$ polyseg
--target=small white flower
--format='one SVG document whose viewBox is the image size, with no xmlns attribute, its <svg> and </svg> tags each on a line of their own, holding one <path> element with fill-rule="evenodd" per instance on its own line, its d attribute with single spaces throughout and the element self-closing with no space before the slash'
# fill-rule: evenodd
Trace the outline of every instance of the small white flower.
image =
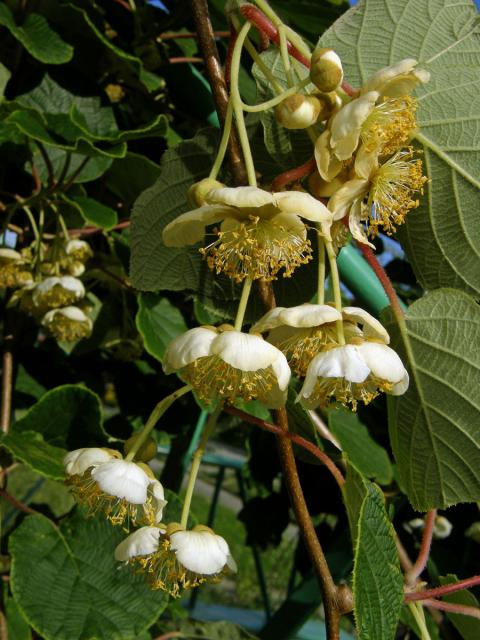
<svg viewBox="0 0 480 640">
<path fill-rule="evenodd" d="M 140 556 L 145 556 L 156 553 L 158 551 L 160 535 L 165 532 L 157 527 L 145 526 L 132 533 L 117 546 L 114 552 L 114 556 L 117 561 L 123 562 L 127 562 L 133 558 Z"/>
<path fill-rule="evenodd" d="M 359 400 L 367 404 L 382 391 L 395 395 L 403 394 L 408 387 L 409 377 L 398 355 L 385 344 L 360 340 L 358 344 L 349 344 L 332 348 L 320 353 L 312 359 L 307 370 L 304 384 L 297 399 L 308 409 L 313 409 L 319 406 L 326 406 L 333 399 L 346 405 L 351 404 L 354 410 Z"/>
<path fill-rule="evenodd" d="M 164 369 L 167 374 L 176 371 L 184 381 L 191 385 L 202 400 L 209 403 L 219 398 L 232 402 L 241 397 L 246 401 L 257 398 L 270 408 L 278 408 L 284 405 L 290 376 L 290 369 L 284 355 L 260 336 L 243 333 L 232 329 L 220 333 L 214 328 L 200 327 L 189 331 L 177 337 L 168 345 L 164 358 Z"/>
<path fill-rule="evenodd" d="M 68 241 L 65 247 L 65 253 L 76 260 L 85 261 L 93 255 L 93 251 L 88 243 L 82 240 L 77 239 L 73 239 Z"/>
<path fill-rule="evenodd" d="M 187 531 L 177 531 L 170 536 L 171 545 L 171 549 L 175 552 L 178 562 L 189 571 L 202 575 L 208 576 L 220 573 L 227 564 L 230 569 L 234 567 L 227 542 L 221 536 L 217 535 L 206 527 L 199 526 Z"/>
<path fill-rule="evenodd" d="M 373 111 L 380 94 L 375 91 L 369 91 L 363 95 L 354 99 L 339 110 L 337 114 L 333 117 L 330 128 L 331 134 L 330 141 L 330 145 L 335 155 L 338 160 L 346 160 L 350 158 L 356 149 L 359 143 L 362 127 L 367 118 Z"/>
<path fill-rule="evenodd" d="M 147 475 L 143 469 L 135 463 L 123 460 L 110 460 L 92 469 L 91 477 L 96 481 L 101 491 L 105 493 L 127 501 L 132 504 L 142 504 L 146 502 L 147 498 L 147 489 L 151 482 L 151 478 Z"/>
<path fill-rule="evenodd" d="M 65 468 L 65 472 L 69 475 L 81 475 L 91 467 L 94 467 L 108 461 L 117 454 L 112 450 L 101 448 L 81 448 L 69 452 L 64 456 L 63 463 Z"/>
<path fill-rule="evenodd" d="M 442 516 L 436 516 L 433 529 L 433 537 L 437 539 L 444 539 L 450 536 L 453 529 L 453 525 L 446 517 Z"/>
<path fill-rule="evenodd" d="M 53 309 L 47 312 L 41 320 L 41 324 L 48 329 L 57 340 L 71 342 L 88 337 L 91 333 L 93 326 L 92 320 L 78 307 L 68 306 L 69 307 Z"/>
<path fill-rule="evenodd" d="M 7 247 L 0 247 L 0 265 L 9 264 L 9 263 L 18 261 L 22 259 L 22 255 L 17 251 Z"/>
<path fill-rule="evenodd" d="M 59 307 L 67 306 L 81 299 L 85 296 L 85 289 L 83 283 L 78 279 L 71 276 L 63 276 L 61 277 L 53 276 L 45 279 L 36 286 L 33 292 L 33 301 L 36 306 Z"/>
<path fill-rule="evenodd" d="M 289 276 L 297 267 L 311 260 L 311 251 L 303 218 L 320 224 L 327 235 L 332 215 L 324 205 L 307 193 L 291 192 L 271 193 L 253 186 L 231 188 L 214 188 L 202 195 L 203 206 L 181 215 L 168 224 L 163 231 L 163 240 L 166 246 L 178 247 L 193 244 L 203 239 L 207 226 L 221 222 L 218 239 L 202 250 L 210 267 L 218 273 L 224 272 L 238 282 L 247 277 L 255 279 L 259 278 L 274 279 L 280 269 L 285 268 L 284 276 Z"/>
</svg>

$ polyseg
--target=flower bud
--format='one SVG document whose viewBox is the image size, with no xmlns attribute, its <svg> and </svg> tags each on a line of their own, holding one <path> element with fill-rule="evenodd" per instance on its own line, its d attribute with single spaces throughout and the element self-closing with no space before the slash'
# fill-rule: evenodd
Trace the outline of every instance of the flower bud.
<svg viewBox="0 0 480 640">
<path fill-rule="evenodd" d="M 20 287 L 31 284 L 33 281 L 31 270 L 22 257 L 20 253 L 12 249 L 6 248 L 0 248 L 0 288 L 9 287 Z"/>
<path fill-rule="evenodd" d="M 65 247 L 65 253 L 70 257 L 81 262 L 85 262 L 94 255 L 90 246 L 87 242 L 76 239 L 72 240 L 68 241 Z"/>
<path fill-rule="evenodd" d="M 337 95 L 335 91 L 327 93 L 318 93 L 314 95 L 318 99 L 320 106 L 320 111 L 318 117 L 318 121 L 324 121 L 330 118 L 336 111 L 336 110 L 342 106 L 342 102 L 338 95 Z"/>
<path fill-rule="evenodd" d="M 142 445 L 139 450 L 135 454 L 135 461 L 147 462 L 151 460 L 156 456 L 157 452 L 157 445 L 155 441 L 151 436 Z M 139 434 L 133 434 L 124 444 L 124 450 L 125 454 L 128 454 L 132 448 L 135 442 L 137 441 Z"/>
<path fill-rule="evenodd" d="M 338 55 L 330 48 L 317 48 L 312 55 L 311 64 L 310 77 L 313 83 L 317 86 L 320 91 L 329 93 L 336 90 L 343 81 L 343 70 L 341 61 Z"/>
<path fill-rule="evenodd" d="M 206 197 L 208 193 L 214 189 L 219 189 L 225 186 L 218 181 L 211 178 L 205 178 L 199 182 L 195 183 L 188 189 L 187 196 L 193 206 L 200 207 L 206 204 Z"/>
<path fill-rule="evenodd" d="M 303 129 L 312 125 L 317 121 L 321 107 L 319 100 L 314 96 L 296 94 L 286 98 L 279 104 L 275 108 L 275 116 L 278 123 L 288 129 Z"/>
</svg>

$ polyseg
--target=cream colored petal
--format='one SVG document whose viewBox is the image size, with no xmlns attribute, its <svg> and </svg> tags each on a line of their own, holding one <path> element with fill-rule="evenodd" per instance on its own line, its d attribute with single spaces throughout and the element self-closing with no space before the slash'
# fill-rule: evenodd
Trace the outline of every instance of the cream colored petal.
<svg viewBox="0 0 480 640">
<path fill-rule="evenodd" d="M 228 545 L 223 538 L 207 531 L 179 531 L 174 533 L 170 536 L 171 548 L 175 553 L 180 564 L 188 570 L 201 575 L 213 575 L 220 572 L 226 564 L 228 556 L 230 555 Z"/>
<path fill-rule="evenodd" d="M 210 352 L 213 355 L 217 355 L 225 362 L 235 368 L 244 371 L 255 371 L 259 369 L 267 368 L 273 364 L 278 357 L 280 352 L 274 347 L 259 336 L 249 334 L 238 331 L 227 331 L 218 335 L 212 342 Z"/>
<path fill-rule="evenodd" d="M 200 241 L 204 238 L 206 226 L 218 222 L 231 215 L 235 215 L 235 212 L 229 207 L 218 205 L 207 205 L 182 214 L 170 222 L 163 230 L 162 235 L 163 243 L 168 247 L 180 247 L 193 244 Z"/>
<path fill-rule="evenodd" d="M 337 159 L 330 147 L 330 140 L 331 134 L 329 129 L 326 129 L 318 138 L 315 144 L 314 153 L 318 171 L 320 175 L 325 181 L 329 182 L 335 178 L 339 174 L 343 167 L 343 165 L 341 161 Z"/>
<path fill-rule="evenodd" d="M 120 562 L 126 562 L 134 557 L 153 554 L 158 550 L 160 534 L 162 533 L 161 529 L 154 527 L 142 527 L 123 540 L 116 548 L 114 552 L 115 559 Z"/>
<path fill-rule="evenodd" d="M 253 208 L 262 207 L 266 205 L 274 204 L 273 194 L 265 190 L 252 186 L 244 186 L 240 187 L 226 187 L 219 189 L 214 189 L 207 194 L 206 201 L 210 204 L 224 205 L 241 208 Z"/>
<path fill-rule="evenodd" d="M 365 342 L 357 346 L 357 348 L 362 358 L 370 369 L 373 375 L 378 378 L 396 384 L 405 380 L 406 371 L 400 358 L 396 352 L 386 345 L 374 342 Z"/>
<path fill-rule="evenodd" d="M 2 247 L 0 250 L 0 265 L 6 264 L 20 260 L 22 257 L 20 253 L 10 248 Z"/>
<path fill-rule="evenodd" d="M 302 220 L 300 216 L 290 213 L 278 213 L 269 221 L 273 226 L 281 227 L 285 230 L 295 234 L 303 239 L 305 239 L 307 235 L 307 230 L 305 224 Z"/>
<path fill-rule="evenodd" d="M 378 166 L 378 150 L 372 151 L 367 151 L 365 145 L 361 145 L 355 157 L 355 174 L 360 178 L 369 179 L 372 173 Z"/>
<path fill-rule="evenodd" d="M 167 374 L 177 371 L 199 358 L 210 355 L 210 350 L 212 342 L 218 335 L 215 330 L 204 327 L 196 327 L 174 338 L 168 345 L 164 355 L 163 366 L 164 372 Z"/>
<path fill-rule="evenodd" d="M 336 156 L 340 160 L 345 160 L 351 157 L 358 145 L 362 125 L 373 110 L 376 102 L 380 94 L 374 91 L 370 91 L 364 95 L 351 101 L 341 108 L 337 114 L 332 118 L 330 144 Z"/>
<path fill-rule="evenodd" d="M 281 325 L 280 314 L 286 308 L 282 307 L 275 307 L 262 316 L 251 328 L 250 331 L 252 333 L 263 333 L 268 331 L 273 328 Z"/>
<path fill-rule="evenodd" d="M 283 309 L 280 315 L 280 320 L 282 324 L 288 325 L 293 327 L 302 328 L 313 327 L 321 325 L 325 323 L 334 322 L 342 318 L 341 314 L 334 308 L 328 305 L 322 305 L 306 303 L 295 307 Z"/>
<path fill-rule="evenodd" d="M 151 481 L 147 491 L 147 494 L 152 496 L 155 510 L 155 522 L 159 524 L 162 520 L 163 515 L 163 511 L 168 502 L 165 498 L 165 495 L 163 485 L 156 479 Z"/>
<path fill-rule="evenodd" d="M 395 396 L 402 395 L 406 392 L 409 386 L 409 375 L 406 369 L 402 378 L 399 382 L 395 383 L 390 393 L 390 394 Z"/>
<path fill-rule="evenodd" d="M 286 392 L 291 376 L 291 371 L 286 358 L 283 353 L 276 349 L 277 353 L 278 353 L 277 358 L 272 364 L 272 368 L 275 375 L 278 381 L 278 386 L 280 390 Z M 274 349 L 273 345 L 271 345 Z"/>
<path fill-rule="evenodd" d="M 93 469 L 91 473 L 92 478 L 96 481 L 100 489 L 107 494 L 126 500 L 132 504 L 144 504 L 147 499 L 147 488 L 151 481 L 145 472 L 136 463 L 123 460 L 118 460 L 114 459 L 101 464 Z"/>
<path fill-rule="evenodd" d="M 83 448 L 71 451 L 66 454 L 63 460 L 63 464 L 67 475 L 83 475 L 84 472 L 91 467 L 106 462 L 112 458 L 112 455 L 107 451 L 105 449 L 92 447 L 94 448 Z"/>
<path fill-rule="evenodd" d="M 369 241 L 362 224 L 362 220 L 366 219 L 364 215 L 367 206 L 359 199 L 354 201 L 350 210 L 348 219 L 349 229 L 354 239 L 375 249 L 375 245 L 369 242 Z"/>
<path fill-rule="evenodd" d="M 347 214 L 354 201 L 361 199 L 367 194 L 368 190 L 369 182 L 363 179 L 354 179 L 347 182 L 329 199 L 328 208 L 332 211 L 334 220 L 340 220 Z"/>
<path fill-rule="evenodd" d="M 298 215 L 305 219 L 316 222 L 329 221 L 332 219 L 332 215 L 325 205 L 309 194 L 304 192 L 290 191 L 274 193 L 275 201 L 277 206 L 281 212 L 285 213 Z"/>
<path fill-rule="evenodd" d="M 371 76 L 364 84 L 361 89 L 361 94 L 363 95 L 372 91 L 378 91 L 381 95 L 385 95 L 383 91 L 383 86 L 398 76 L 407 74 L 412 71 L 417 64 L 417 60 L 412 58 L 408 58 L 381 69 Z"/>
<path fill-rule="evenodd" d="M 342 313 L 344 320 L 348 322 L 349 321 L 361 324 L 363 328 L 363 333 L 365 337 L 378 339 L 388 345 L 390 341 L 390 336 L 382 324 L 374 317 L 362 308 L 349 306 L 343 308 Z"/>
</svg>

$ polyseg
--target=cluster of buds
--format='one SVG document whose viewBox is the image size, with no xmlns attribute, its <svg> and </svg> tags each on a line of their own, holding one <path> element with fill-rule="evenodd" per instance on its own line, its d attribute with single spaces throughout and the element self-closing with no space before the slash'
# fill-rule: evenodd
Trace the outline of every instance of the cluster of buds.
<svg viewBox="0 0 480 640">
<path fill-rule="evenodd" d="M 106 448 L 85 448 L 72 451 L 65 456 L 64 463 L 67 480 L 77 501 L 86 508 L 87 516 L 102 513 L 112 525 L 120 526 L 129 533 L 131 527 L 141 527 L 131 533 L 115 549 L 115 558 L 119 561 L 131 565 L 136 572 L 143 573 L 150 587 L 165 591 L 177 598 L 183 589 L 192 588 L 206 581 L 215 582 L 229 569 L 236 570 L 228 545 L 224 539 L 205 526 L 199 525 L 190 530 L 175 522 L 166 524 L 162 522 L 166 505 L 164 489 L 146 462 L 157 454 L 153 439 L 141 448 L 136 456 L 140 461 L 129 460 L 128 452 L 132 439 L 125 444 L 126 459 L 117 451 Z"/>
<path fill-rule="evenodd" d="M 92 330 L 92 321 L 79 305 L 85 296 L 85 287 L 79 278 L 85 270 L 85 263 L 93 255 L 90 246 L 82 240 L 70 240 L 60 245 L 58 241 L 49 246 L 41 246 L 39 250 L 30 247 L 18 252 L 11 249 L 0 249 L 0 287 L 7 287 L 15 290 L 9 301 L 9 306 L 14 306 L 31 315 L 58 341 L 73 342 L 89 336 Z"/>
</svg>

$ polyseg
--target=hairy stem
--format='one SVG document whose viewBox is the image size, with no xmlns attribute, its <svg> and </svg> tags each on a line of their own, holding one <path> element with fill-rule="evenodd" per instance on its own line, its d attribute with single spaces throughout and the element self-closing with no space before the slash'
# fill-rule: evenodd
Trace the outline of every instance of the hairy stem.
<svg viewBox="0 0 480 640">
<path fill-rule="evenodd" d="M 423 532 L 421 545 L 417 559 L 411 569 L 406 573 L 406 583 L 410 585 L 414 584 L 425 568 L 429 557 L 436 515 L 436 511 L 435 509 L 428 512 L 425 518 L 425 523 Z"/>
<path fill-rule="evenodd" d="M 2 432 L 7 433 L 10 426 L 12 402 L 13 378 L 13 355 L 12 351 L 13 341 L 13 335 L 9 334 L 4 336 L 3 345 L 2 372 L 1 412 L 0 417 L 1 428 Z"/>
<path fill-rule="evenodd" d="M 357 245 L 364 257 L 375 273 L 383 288 L 388 298 L 394 314 L 397 320 L 403 321 L 404 317 L 404 312 L 402 308 L 398 297 L 392 284 L 385 271 L 378 261 L 372 250 L 369 246 L 362 243 L 357 243 Z"/>
<path fill-rule="evenodd" d="M 271 187 L 272 191 L 279 191 L 288 184 L 300 181 L 303 178 L 313 173 L 316 167 L 316 162 L 314 157 L 305 163 L 293 169 L 288 170 L 277 176 L 273 181 Z"/>
<path fill-rule="evenodd" d="M 424 605 L 436 609 L 448 612 L 474 617 L 480 619 L 480 608 L 471 606 L 445 602 L 433 599 L 428 599 L 422 602 Z"/>
<path fill-rule="evenodd" d="M 438 597 L 469 588 L 475 586 L 480 585 L 480 575 L 477 575 L 452 584 L 443 585 L 439 587 L 407 593 L 405 597 L 405 601 L 408 602 Z"/>
</svg>

